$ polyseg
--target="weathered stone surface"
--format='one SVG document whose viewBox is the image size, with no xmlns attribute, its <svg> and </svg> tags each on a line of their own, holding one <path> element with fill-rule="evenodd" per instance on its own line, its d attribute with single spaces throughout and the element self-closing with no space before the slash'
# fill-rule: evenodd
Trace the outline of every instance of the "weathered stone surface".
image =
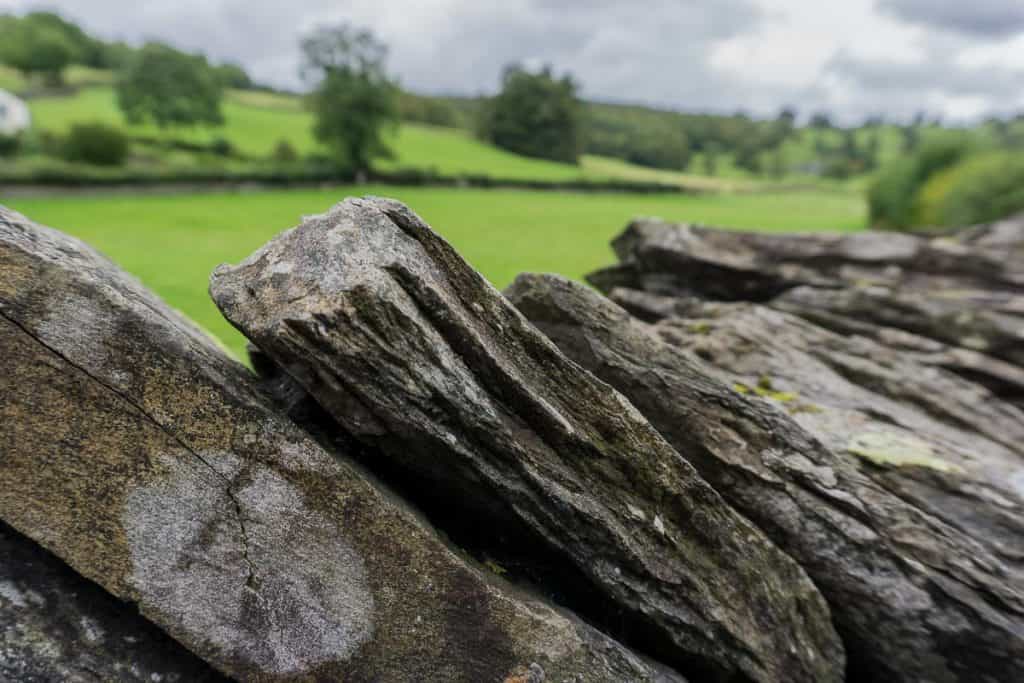
<svg viewBox="0 0 1024 683">
<path fill-rule="evenodd" d="M 1024 221 L 1024 215 L 939 237 L 873 232 L 846 234 L 770 234 L 738 232 L 644 220 L 634 222 L 613 242 L 621 263 L 591 275 L 589 279 L 630 311 L 648 321 L 669 315 L 686 299 L 763 302 L 839 332 L 855 329 L 884 343 L 914 344 L 922 355 L 919 361 L 939 365 L 980 383 L 1011 401 L 1024 401 Z"/>
<path fill-rule="evenodd" d="M 415 514 L 343 457 L 332 457 L 276 411 L 243 367 L 229 360 L 203 335 L 107 260 L 79 242 L 0 207 L 0 426 L 0 517 L 117 597 L 136 604 L 143 615 L 211 664 L 242 681 L 500 681 L 523 672 L 543 672 L 549 681 L 681 680 L 568 615 L 508 586 L 449 547 Z"/>
<path fill-rule="evenodd" d="M 583 572 L 605 600 L 627 609 L 643 630 L 634 635 L 659 659 L 709 679 L 732 678 L 766 681 L 840 680 L 844 658 L 823 600 L 799 567 L 721 499 L 622 396 L 567 359 L 414 214 L 395 201 L 348 200 L 286 232 L 236 267 L 221 266 L 212 276 L 211 293 L 226 317 L 309 391 L 347 431 L 464 506 L 484 524 L 520 527 L 557 551 L 562 561 Z"/>
<path fill-rule="evenodd" d="M 69 569 L 65 564 L 27 538 L 0 522 L 0 681 L 31 683 L 106 681 L 157 683 L 215 682 L 227 680 L 139 615 L 133 605 L 123 603 Z"/>
<path fill-rule="evenodd" d="M 935 292 L 939 283 L 949 284 L 967 297 L 984 289 L 997 303 L 1002 295 L 1019 294 L 1024 284 L 1024 266 L 1020 255 L 1024 252 L 1024 215 L 1018 218 L 938 238 L 883 232 L 782 234 L 721 230 L 697 225 L 668 223 L 655 219 L 634 220 L 612 244 L 622 264 L 594 274 L 591 278 L 603 291 L 617 285 L 675 296 L 693 294 L 709 299 L 765 301 L 784 291 L 800 286 L 835 288 L 854 285 L 896 288 L 906 291 Z"/>
<path fill-rule="evenodd" d="M 556 277 L 523 275 L 506 292 L 519 309 L 573 359 L 624 393 L 724 496 L 802 564 L 829 601 L 847 648 L 851 680 L 926 681 L 1010 681 L 1024 678 L 1024 579 L 1021 540 L 1024 536 L 1024 461 L 1020 453 L 1024 424 L 1019 411 L 1000 403 L 981 389 L 939 369 L 919 366 L 866 339 L 847 339 L 760 305 L 676 302 L 693 315 L 649 326 L 586 287 Z"/>
</svg>

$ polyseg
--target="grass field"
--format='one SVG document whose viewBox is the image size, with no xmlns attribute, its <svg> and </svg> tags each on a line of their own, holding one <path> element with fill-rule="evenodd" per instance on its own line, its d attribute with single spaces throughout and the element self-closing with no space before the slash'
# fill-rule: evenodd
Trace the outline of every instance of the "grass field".
<svg viewBox="0 0 1024 683">
<path fill-rule="evenodd" d="M 209 274 L 220 262 L 237 262 L 281 230 L 295 225 L 301 215 L 321 212 L 348 195 L 378 194 L 396 197 L 408 203 L 459 249 L 462 254 L 498 287 L 503 287 L 522 271 L 556 272 L 576 279 L 614 259 L 607 243 L 636 215 L 653 215 L 676 220 L 773 231 L 827 229 L 841 231 L 858 230 L 865 222 L 864 200 L 853 194 L 811 193 L 687 196 L 599 194 L 590 195 L 544 192 L 423 188 L 361 187 L 324 190 L 157 196 L 61 196 L 0 200 L 34 219 L 80 237 L 101 250 L 240 354 L 245 342 L 222 318 L 205 293 Z"/>
<path fill-rule="evenodd" d="M 701 189 L 729 190 L 755 183 L 734 178 L 716 178 L 648 168 L 601 156 L 584 156 L 579 166 L 519 156 L 480 141 L 464 130 L 416 124 L 405 122 L 389 134 L 388 142 L 395 154 L 394 159 L 378 161 L 377 167 L 385 171 L 411 168 L 435 171 L 444 175 L 475 175 L 514 180 L 534 180 L 556 182 L 622 180 L 670 184 Z M 218 128 L 199 128 L 162 131 L 151 125 L 127 126 L 118 107 L 113 89 L 107 85 L 80 89 L 74 96 L 37 98 L 30 101 L 34 124 L 39 129 L 63 133 L 77 122 L 101 122 L 125 128 L 134 136 L 173 137 L 206 144 L 223 137 L 243 154 L 253 157 L 268 157 L 280 140 L 286 140 L 301 153 L 315 152 L 319 147 L 312 135 L 313 118 L 297 97 L 263 92 L 229 91 L 222 106 L 226 124 Z"/>
</svg>

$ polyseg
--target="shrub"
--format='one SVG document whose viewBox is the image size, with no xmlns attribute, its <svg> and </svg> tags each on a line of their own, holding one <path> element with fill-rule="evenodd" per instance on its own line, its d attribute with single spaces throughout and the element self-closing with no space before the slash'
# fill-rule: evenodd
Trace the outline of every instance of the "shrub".
<svg viewBox="0 0 1024 683">
<path fill-rule="evenodd" d="M 74 124 L 63 144 L 63 155 L 67 160 L 87 163 L 102 166 L 115 166 L 123 163 L 129 151 L 129 140 L 121 130 L 101 123 Z"/>
<path fill-rule="evenodd" d="M 997 220 L 1024 210 L 1024 159 L 1018 154 L 998 152 L 971 157 L 954 168 L 944 180 L 947 186 L 938 204 L 936 212 L 942 225 L 953 227 L 965 226 Z"/>
<path fill-rule="evenodd" d="M 294 147 L 286 139 L 282 139 L 277 142 L 272 155 L 272 159 L 276 162 L 283 163 L 291 163 L 298 160 L 298 155 Z"/>
<path fill-rule="evenodd" d="M 21 141 L 20 136 L 0 134 L 0 157 L 10 158 L 16 155 L 21 147 Z"/>
<path fill-rule="evenodd" d="M 914 225 L 916 198 L 919 190 L 934 174 L 952 166 L 965 156 L 969 148 L 965 137 L 934 140 L 920 146 L 914 155 L 902 158 L 888 165 L 879 174 L 868 191 L 869 211 L 872 224 L 877 227 L 891 229 L 905 229 Z"/>
<path fill-rule="evenodd" d="M 232 156 L 234 152 L 234 148 L 231 142 L 222 137 L 218 137 L 211 142 L 208 149 L 214 154 L 219 156 L 226 157 Z"/>
</svg>

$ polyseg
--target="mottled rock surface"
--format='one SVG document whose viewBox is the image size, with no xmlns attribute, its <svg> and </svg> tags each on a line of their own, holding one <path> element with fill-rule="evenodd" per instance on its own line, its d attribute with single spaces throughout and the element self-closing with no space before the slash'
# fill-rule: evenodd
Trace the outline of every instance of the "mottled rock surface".
<svg viewBox="0 0 1024 683">
<path fill-rule="evenodd" d="M 521 275 L 506 295 L 570 357 L 625 394 L 687 459 L 729 500 L 802 564 L 829 601 L 847 648 L 851 680 L 924 681 L 1009 681 L 1024 678 L 1024 579 L 1021 540 L 1024 536 L 1024 462 L 1019 451 L 1024 420 L 1012 407 L 994 408 L 978 387 L 937 369 L 899 363 L 898 354 L 871 346 L 868 340 L 849 340 L 767 308 L 746 304 L 703 304 L 707 316 L 645 324 L 587 287 L 553 276 Z M 906 392 L 920 392 L 932 406 L 927 413 L 899 401 Z"/>
<path fill-rule="evenodd" d="M 649 652 L 700 680 L 823 681 L 842 679 L 843 655 L 825 603 L 801 569 L 724 501 L 621 395 L 567 359 L 418 217 L 396 201 L 351 199 L 283 234 L 236 267 L 219 267 L 211 280 L 211 293 L 226 317 L 312 394 L 346 431 L 457 501 L 485 524 L 522 527 L 583 573 L 606 602 L 624 607 L 642 628 L 636 635 Z"/>
<path fill-rule="evenodd" d="M 145 683 L 213 683 L 227 680 L 138 614 L 134 606 L 120 601 L 74 572 L 61 561 L 29 539 L 0 522 L 0 681 L 27 683 L 118 681 Z"/>
<path fill-rule="evenodd" d="M 1024 404 L 1024 219 L 1024 215 L 938 237 L 876 232 L 845 234 L 772 234 L 729 231 L 649 219 L 634 221 L 613 243 L 621 263 L 590 275 L 589 281 L 634 313 L 648 320 L 671 315 L 679 301 L 689 299 L 759 302 L 797 315 L 842 334 L 855 333 L 916 351 L 921 362 L 942 366 L 993 390 L 1000 397 Z"/>
<path fill-rule="evenodd" d="M 4 426 L 0 461 L 0 518 L 121 600 L 136 604 L 141 614 L 219 670 L 241 680 L 452 681 L 474 683 L 541 671 L 549 681 L 679 681 L 677 676 L 651 664 L 572 617 L 509 587 L 447 545 L 412 511 L 339 454 L 330 455 L 275 410 L 245 369 L 227 358 L 206 337 L 107 260 L 79 242 L 0 207 L 0 425 Z"/>
</svg>

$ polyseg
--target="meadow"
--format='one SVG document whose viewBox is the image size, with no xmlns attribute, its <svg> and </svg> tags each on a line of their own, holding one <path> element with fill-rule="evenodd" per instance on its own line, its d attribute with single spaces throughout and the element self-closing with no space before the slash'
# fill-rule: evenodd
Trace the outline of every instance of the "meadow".
<svg viewBox="0 0 1024 683">
<path fill-rule="evenodd" d="M 431 170 L 446 176 L 474 175 L 513 180 L 532 180 L 554 182 L 619 180 L 677 185 L 694 189 L 726 191 L 751 187 L 757 183 L 734 173 L 724 173 L 720 178 L 648 168 L 617 159 L 584 154 L 578 166 L 516 155 L 476 139 L 466 130 L 404 122 L 388 132 L 387 141 L 394 153 L 392 158 L 379 160 L 374 164 L 381 172 L 408 169 Z M 161 130 L 152 125 L 127 125 L 117 104 L 115 91 L 108 85 L 90 85 L 69 96 L 35 98 L 30 101 L 34 125 L 41 129 L 65 134 L 75 122 L 100 122 L 123 128 L 132 135 L 150 138 L 176 138 L 206 145 L 220 138 L 228 141 L 241 154 L 254 158 L 269 157 L 280 142 L 285 141 L 301 154 L 321 151 L 312 134 L 313 118 L 296 96 L 254 91 L 228 91 L 223 105 L 224 127 Z"/>
<path fill-rule="evenodd" d="M 864 200 L 856 194 L 819 192 L 686 195 L 570 194 L 556 192 L 359 186 L 328 189 L 168 195 L 59 195 L 0 198 L 1 202 L 39 222 L 84 239 L 114 260 L 220 340 L 239 357 L 244 357 L 244 339 L 222 319 L 206 293 L 209 274 L 218 263 L 239 261 L 280 231 L 296 224 L 302 215 L 320 213 L 347 196 L 371 194 L 396 197 L 412 206 L 499 289 L 523 271 L 553 272 L 577 279 L 594 269 L 614 261 L 608 242 L 635 216 L 659 216 L 670 220 L 700 222 L 719 226 L 774 231 L 820 230 L 851 231 L 865 226 Z"/>
</svg>

